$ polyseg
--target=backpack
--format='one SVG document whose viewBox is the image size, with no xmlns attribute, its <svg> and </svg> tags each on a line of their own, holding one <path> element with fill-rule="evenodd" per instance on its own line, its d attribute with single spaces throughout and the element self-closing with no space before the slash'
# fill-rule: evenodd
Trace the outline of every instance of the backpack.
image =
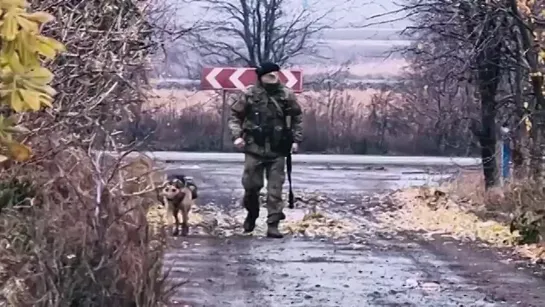
<svg viewBox="0 0 545 307">
<path fill-rule="evenodd" d="M 168 176 L 169 181 L 170 180 L 174 180 L 174 179 L 178 180 L 184 184 L 184 186 L 190 189 L 192 193 L 192 199 L 197 199 L 198 195 L 198 188 L 191 178 L 189 178 L 183 175 L 172 175 Z"/>
</svg>

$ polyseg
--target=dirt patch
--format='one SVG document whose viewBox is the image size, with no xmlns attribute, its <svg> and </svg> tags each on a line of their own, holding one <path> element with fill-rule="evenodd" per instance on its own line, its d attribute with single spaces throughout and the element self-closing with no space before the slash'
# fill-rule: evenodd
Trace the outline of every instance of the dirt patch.
<svg viewBox="0 0 545 307">
<path fill-rule="evenodd" d="M 541 267 L 527 265 L 527 261 L 521 261 L 519 255 L 508 248 L 491 249 L 476 242 L 461 243 L 453 238 L 447 238 L 436 235 L 432 241 L 420 241 L 419 246 L 424 253 L 431 253 L 446 264 L 446 268 L 465 280 L 471 280 L 472 285 L 484 295 L 483 302 L 487 302 L 491 306 L 498 306 L 494 303 L 500 303 L 506 306 L 518 306 L 537 307 L 543 305 L 545 285 L 542 278 L 543 271 Z M 460 261 L 452 261 L 456 258 Z M 417 238 L 413 238 L 412 243 Z"/>
<path fill-rule="evenodd" d="M 465 242 L 472 242 L 473 244 L 506 248 L 520 257 L 524 258 L 535 264 L 545 261 L 545 247 L 540 244 L 532 244 L 516 245 L 520 236 L 518 231 L 511 232 L 508 224 L 494 219 L 483 219 L 482 215 L 475 213 L 475 207 L 469 202 L 460 202 L 460 197 L 456 198 L 458 202 L 449 196 L 446 190 L 433 188 L 413 188 L 394 193 L 392 197 L 396 203 L 401 205 L 391 212 L 381 212 L 376 215 L 380 227 L 383 231 L 393 233 L 418 233 L 420 237 L 427 241 L 433 241 L 439 239 L 453 239 Z"/>
<path fill-rule="evenodd" d="M 295 237 L 318 238 L 327 238 L 336 239 L 360 233 L 366 229 L 367 222 L 363 216 L 351 215 L 336 209 L 345 202 L 320 194 L 310 192 L 303 194 L 299 193 L 295 209 L 285 209 L 286 219 L 280 226 L 281 231 L 285 234 Z M 193 208 L 190 214 L 189 223 L 191 228 L 190 233 L 197 235 L 204 235 L 218 237 L 227 237 L 248 235 L 243 233 L 242 225 L 247 212 L 237 204 L 230 206 L 219 206 L 213 202 L 205 205 L 199 205 Z M 165 207 L 155 205 L 148 213 L 148 218 L 155 228 L 172 226 L 173 218 L 167 216 Z M 252 236 L 262 237 L 266 236 L 266 222 L 267 212 L 266 208 L 262 207 Z M 346 205 L 347 210 L 353 210 L 355 206 Z"/>
<path fill-rule="evenodd" d="M 542 280 L 543 267 L 531 264 L 539 263 L 545 254 L 545 249 L 535 245 L 516 246 L 518 232 L 511 233 L 508 225 L 493 219 L 483 219 L 473 211 L 481 210 L 458 195 L 451 196 L 450 191 L 443 188 L 421 187 L 394 192 L 391 196 L 396 206 L 391 206 L 394 210 L 389 212 L 385 211 L 376 214 L 379 226 L 384 232 L 397 234 L 396 238 L 403 235 L 407 242 L 418 242 L 419 248 L 410 251 L 416 261 L 420 261 L 419 253 L 435 255 L 449 270 L 440 272 L 439 276 L 448 276 L 449 271 L 466 280 L 470 280 L 484 296 L 483 303 L 494 305 L 499 302 L 511 306 L 515 305 L 536 307 L 542 305 L 543 296 L 539 294 L 545 287 Z"/>
<path fill-rule="evenodd" d="M 328 213 L 319 211 L 311 213 L 303 209 L 286 210 L 286 219 L 280 226 L 281 232 L 295 236 L 339 238 L 356 232 L 360 229 L 355 222 L 332 213 Z M 246 213 L 244 209 L 232 210 L 227 210 L 204 208 L 199 208 L 190 213 L 190 225 L 192 234 L 207 235 L 221 237 L 227 237 L 244 235 L 242 227 Z M 256 224 L 256 228 L 251 235 L 263 238 L 266 234 L 266 220 L 267 212 L 265 208 L 262 208 Z M 156 215 L 166 216 L 163 208 L 158 208 Z"/>
</svg>

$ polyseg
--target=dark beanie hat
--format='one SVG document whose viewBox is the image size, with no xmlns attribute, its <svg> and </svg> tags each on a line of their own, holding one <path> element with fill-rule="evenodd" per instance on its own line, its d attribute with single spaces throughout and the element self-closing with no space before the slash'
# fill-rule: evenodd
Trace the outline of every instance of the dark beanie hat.
<svg viewBox="0 0 545 307">
<path fill-rule="evenodd" d="M 264 75 L 269 73 L 274 72 L 280 71 L 280 69 L 279 65 L 276 64 L 271 62 L 264 62 L 256 69 L 256 73 L 258 77 L 259 78 Z"/>
</svg>

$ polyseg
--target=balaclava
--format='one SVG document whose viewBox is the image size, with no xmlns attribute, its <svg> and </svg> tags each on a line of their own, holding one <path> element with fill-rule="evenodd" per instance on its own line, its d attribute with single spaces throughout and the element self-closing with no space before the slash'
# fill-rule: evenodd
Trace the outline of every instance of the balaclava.
<svg viewBox="0 0 545 307">
<path fill-rule="evenodd" d="M 261 66 L 256 69 L 256 73 L 258 78 L 258 81 L 268 93 L 273 93 L 279 90 L 280 86 L 280 81 L 277 75 L 275 76 L 267 76 L 272 73 L 277 73 L 280 71 L 280 67 L 276 64 L 271 62 L 263 62 Z M 268 81 L 269 77 L 272 81 Z"/>
</svg>

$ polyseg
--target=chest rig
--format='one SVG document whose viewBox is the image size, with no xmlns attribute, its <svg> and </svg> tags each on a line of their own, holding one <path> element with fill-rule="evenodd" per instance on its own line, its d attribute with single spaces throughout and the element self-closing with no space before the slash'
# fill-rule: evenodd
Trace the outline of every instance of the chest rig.
<svg viewBox="0 0 545 307">
<path fill-rule="evenodd" d="M 254 89 L 250 90 L 250 94 L 246 106 L 246 118 L 245 131 L 247 135 L 251 137 L 252 141 L 257 145 L 263 147 L 267 150 L 277 151 L 282 152 L 285 145 L 286 136 L 291 132 L 290 125 L 291 119 L 291 113 L 290 104 L 288 100 L 289 94 L 283 87 L 278 94 L 274 95 L 267 94 L 265 91 L 257 91 Z"/>
</svg>

